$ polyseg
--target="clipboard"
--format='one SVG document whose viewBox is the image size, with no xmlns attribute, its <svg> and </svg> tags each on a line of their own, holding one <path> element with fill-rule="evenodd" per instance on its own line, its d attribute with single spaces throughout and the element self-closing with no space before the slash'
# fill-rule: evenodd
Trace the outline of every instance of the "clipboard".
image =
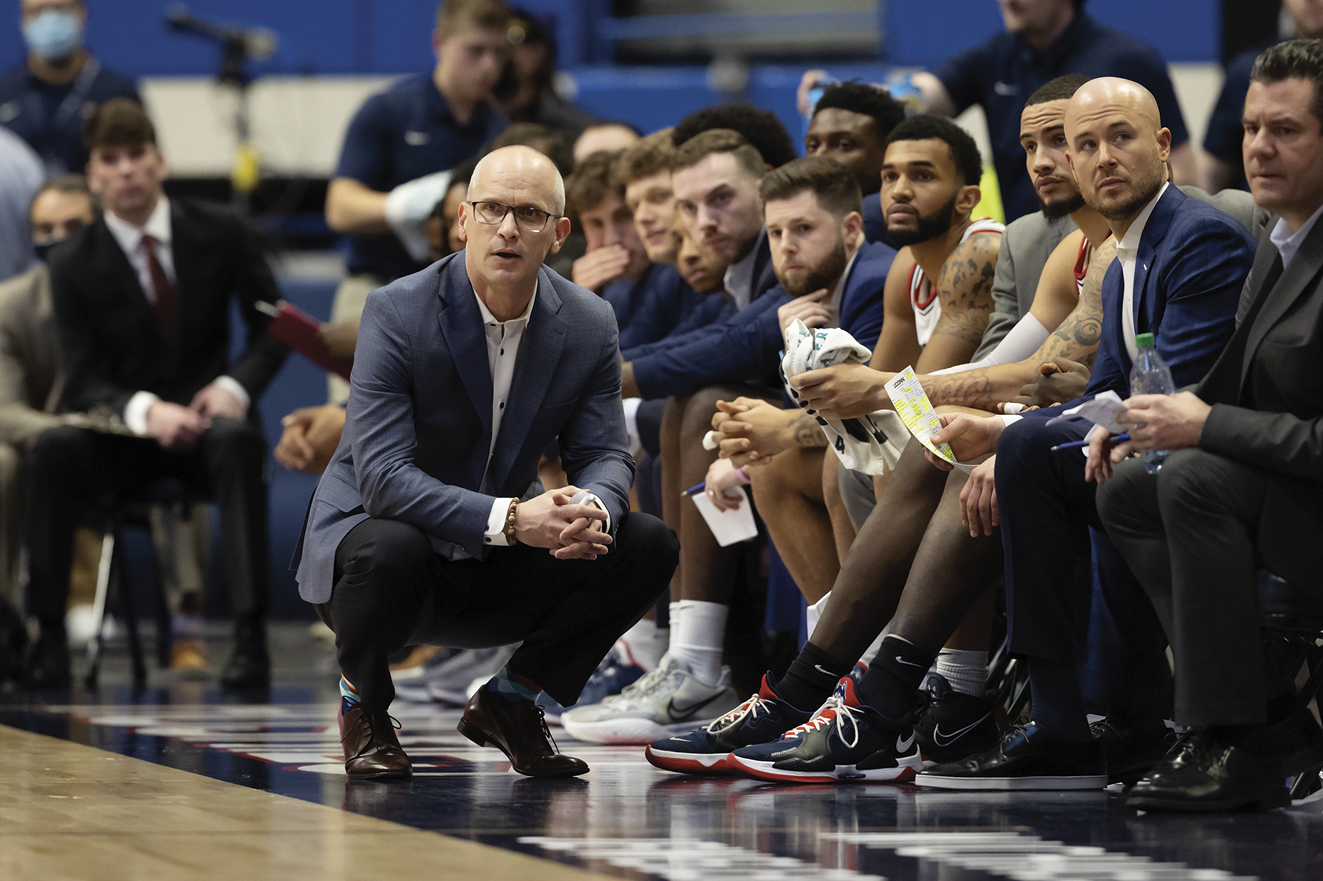
<svg viewBox="0 0 1323 881">
<path fill-rule="evenodd" d="M 268 334 L 324 369 L 348 380 L 352 369 L 352 360 L 333 356 L 318 335 L 323 321 L 284 300 L 280 300 L 274 305 L 264 301 L 258 301 L 255 308 L 272 317 L 273 321 L 268 329 Z"/>
</svg>

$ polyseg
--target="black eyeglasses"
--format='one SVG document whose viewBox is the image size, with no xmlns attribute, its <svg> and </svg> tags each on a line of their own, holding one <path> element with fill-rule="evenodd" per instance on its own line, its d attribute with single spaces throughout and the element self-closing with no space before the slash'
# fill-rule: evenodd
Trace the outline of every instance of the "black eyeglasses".
<svg viewBox="0 0 1323 881">
<path fill-rule="evenodd" d="M 531 206 L 512 206 L 492 201 L 476 201 L 466 203 L 473 208 L 474 219 L 484 224 L 495 225 L 502 223 L 507 215 L 513 211 L 517 227 L 522 230 L 532 232 L 542 231 L 551 217 L 561 217 Z"/>
</svg>

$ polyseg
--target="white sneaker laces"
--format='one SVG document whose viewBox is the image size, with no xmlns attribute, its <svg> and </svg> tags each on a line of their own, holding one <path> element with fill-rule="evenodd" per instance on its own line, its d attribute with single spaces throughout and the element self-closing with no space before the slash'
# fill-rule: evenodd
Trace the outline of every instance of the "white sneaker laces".
<svg viewBox="0 0 1323 881">
<path fill-rule="evenodd" d="M 703 730 L 714 733 L 739 721 L 749 715 L 755 720 L 760 711 L 767 711 L 768 702 L 756 693 L 736 708 L 703 727 Z"/>
<path fill-rule="evenodd" d="M 834 720 L 840 737 L 848 748 L 854 748 L 859 742 L 859 728 L 855 717 L 862 712 L 859 708 L 849 706 L 841 696 L 833 694 L 809 721 L 787 732 L 781 739 L 788 739 L 811 730 L 816 730 L 830 723 Z M 846 720 L 848 720 L 851 731 L 847 738 L 845 727 Z"/>
</svg>

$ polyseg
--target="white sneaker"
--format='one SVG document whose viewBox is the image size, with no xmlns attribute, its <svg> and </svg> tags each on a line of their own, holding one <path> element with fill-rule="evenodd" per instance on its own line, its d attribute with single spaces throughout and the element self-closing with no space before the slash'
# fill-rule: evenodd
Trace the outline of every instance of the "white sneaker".
<svg viewBox="0 0 1323 881">
<path fill-rule="evenodd" d="M 490 648 L 461 650 L 449 655 L 437 656 L 438 663 L 434 666 L 427 663 L 421 676 L 395 683 L 397 697 L 407 701 L 424 703 L 433 702 L 463 706 L 468 699 L 467 688 L 475 678 L 482 677 L 484 681 L 497 673 L 515 651 L 517 645 Z"/>
<path fill-rule="evenodd" d="M 566 733 L 579 740 L 611 744 L 647 744 L 675 733 L 691 730 L 711 722 L 738 706 L 742 701 L 729 684 L 729 667 L 723 667 L 719 681 L 714 685 L 703 684 L 677 660 L 666 655 L 660 665 L 626 688 L 618 695 L 606 698 L 599 703 L 567 711 L 560 721 Z"/>
</svg>

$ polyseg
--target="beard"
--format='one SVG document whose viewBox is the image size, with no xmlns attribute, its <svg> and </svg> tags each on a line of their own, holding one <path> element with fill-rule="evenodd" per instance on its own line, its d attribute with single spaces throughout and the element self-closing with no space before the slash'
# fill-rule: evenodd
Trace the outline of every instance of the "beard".
<svg viewBox="0 0 1323 881">
<path fill-rule="evenodd" d="M 822 289 L 833 290 L 848 264 L 848 259 L 843 238 L 838 236 L 835 247 L 826 257 L 799 279 L 788 279 L 781 282 L 784 289 L 793 299 Z"/>
<path fill-rule="evenodd" d="M 895 248 L 911 246 L 931 240 L 945 233 L 951 228 L 954 217 L 957 196 L 953 195 L 949 202 L 930 216 L 918 215 L 916 228 L 912 230 L 894 230 L 888 224 L 887 233 L 887 240 Z"/>
<path fill-rule="evenodd" d="M 1083 195 L 1076 191 L 1072 197 L 1058 202 L 1048 203 L 1039 198 L 1042 213 L 1049 220 L 1058 220 L 1071 214 L 1083 207 L 1086 203 Z"/>
</svg>

